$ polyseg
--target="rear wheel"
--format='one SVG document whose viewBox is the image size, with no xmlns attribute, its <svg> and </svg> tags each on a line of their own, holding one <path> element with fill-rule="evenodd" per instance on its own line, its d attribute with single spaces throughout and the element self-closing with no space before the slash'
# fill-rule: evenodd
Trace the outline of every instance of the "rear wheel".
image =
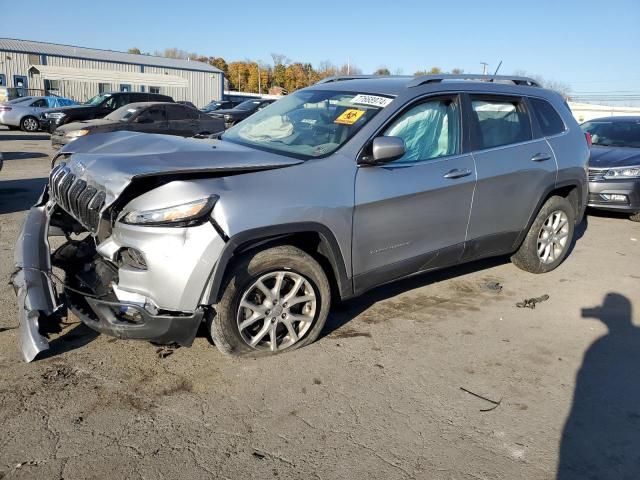
<svg viewBox="0 0 640 480">
<path fill-rule="evenodd" d="M 31 116 L 27 116 L 22 119 L 20 123 L 20 127 L 23 131 L 30 132 L 36 132 L 39 128 L 39 123 L 37 119 L 35 117 Z"/>
<path fill-rule="evenodd" d="M 233 265 L 227 277 L 221 299 L 215 308 L 215 315 L 208 322 L 208 329 L 214 343 L 223 353 L 235 356 L 273 354 L 295 349 L 313 342 L 319 335 L 326 320 L 330 304 L 330 289 L 327 278 L 322 268 L 314 258 L 294 246 L 278 246 L 246 256 Z"/>
<path fill-rule="evenodd" d="M 575 220 L 575 213 L 571 204 L 565 197 L 553 196 L 548 199 L 538 213 L 518 251 L 511 258 L 512 262 L 521 269 L 533 273 L 545 273 L 554 269 L 563 261 L 567 254 L 573 237 Z"/>
<path fill-rule="evenodd" d="M 637 212 L 629 217 L 631 221 L 638 222 L 640 222 L 640 212 Z"/>
</svg>

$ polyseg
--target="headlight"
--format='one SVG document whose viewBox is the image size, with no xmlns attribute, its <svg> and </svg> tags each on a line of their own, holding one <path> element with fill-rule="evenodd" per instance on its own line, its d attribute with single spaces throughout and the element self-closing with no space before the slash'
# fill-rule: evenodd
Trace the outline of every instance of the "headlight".
<svg viewBox="0 0 640 480">
<path fill-rule="evenodd" d="M 64 134 L 65 137 L 70 138 L 75 138 L 79 137 L 84 136 L 90 133 L 90 130 L 86 129 L 82 129 L 80 130 L 76 130 L 70 131 Z"/>
<path fill-rule="evenodd" d="M 218 198 L 217 196 L 213 196 L 194 201 L 161 209 L 142 211 L 131 211 L 122 216 L 120 220 L 123 223 L 136 225 L 159 226 L 186 226 L 194 224 L 203 219 L 209 214 L 215 203 Z"/>
<path fill-rule="evenodd" d="M 44 114 L 45 118 L 54 119 L 61 119 L 65 117 L 66 115 L 65 113 L 59 112 L 54 112 L 50 113 L 46 113 Z"/>
<path fill-rule="evenodd" d="M 606 179 L 613 179 L 636 178 L 640 178 L 640 166 L 631 166 L 629 167 L 621 167 L 609 169 L 603 176 Z"/>
</svg>

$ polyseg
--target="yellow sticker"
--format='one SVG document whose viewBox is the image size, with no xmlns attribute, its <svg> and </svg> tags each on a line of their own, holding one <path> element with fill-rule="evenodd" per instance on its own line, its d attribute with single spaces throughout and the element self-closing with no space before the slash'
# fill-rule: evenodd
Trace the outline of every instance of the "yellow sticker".
<svg viewBox="0 0 640 480">
<path fill-rule="evenodd" d="M 352 109 L 347 109 L 338 117 L 334 121 L 334 123 L 338 124 L 353 125 L 365 112 L 364 110 Z"/>
</svg>

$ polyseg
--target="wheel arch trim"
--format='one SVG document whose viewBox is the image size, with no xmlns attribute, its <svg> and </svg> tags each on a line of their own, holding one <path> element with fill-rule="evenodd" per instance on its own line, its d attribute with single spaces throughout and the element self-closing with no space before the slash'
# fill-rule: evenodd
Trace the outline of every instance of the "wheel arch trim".
<svg viewBox="0 0 640 480">
<path fill-rule="evenodd" d="M 327 247 L 326 252 L 342 299 L 353 297 L 353 288 L 352 279 L 347 276 L 345 261 L 336 238 L 329 228 L 322 224 L 314 222 L 297 222 L 252 229 L 231 236 L 226 243 L 208 281 L 202 296 L 202 303 L 206 305 L 214 305 L 218 302 L 221 292 L 222 284 L 227 268 L 236 254 L 278 239 L 283 239 L 298 234 L 312 233 L 318 234 L 321 240 Z"/>
</svg>

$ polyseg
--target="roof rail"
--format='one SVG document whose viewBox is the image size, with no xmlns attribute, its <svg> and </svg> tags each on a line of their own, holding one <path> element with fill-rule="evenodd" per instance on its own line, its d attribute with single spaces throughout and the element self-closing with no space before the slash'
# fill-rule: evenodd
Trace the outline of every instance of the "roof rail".
<svg viewBox="0 0 640 480">
<path fill-rule="evenodd" d="M 473 80 L 489 82 L 502 82 L 509 81 L 516 85 L 538 87 L 542 86 L 538 82 L 531 78 L 518 76 L 492 75 L 470 74 L 460 74 L 458 75 L 448 74 L 429 75 L 417 76 L 406 86 L 409 88 L 431 83 L 439 83 L 443 81 L 454 80 Z"/>
<path fill-rule="evenodd" d="M 414 78 L 410 76 L 392 75 L 337 75 L 335 76 L 327 77 L 317 82 L 316 85 L 321 84 L 342 81 L 349 80 L 368 79 L 391 78 Z"/>
</svg>

